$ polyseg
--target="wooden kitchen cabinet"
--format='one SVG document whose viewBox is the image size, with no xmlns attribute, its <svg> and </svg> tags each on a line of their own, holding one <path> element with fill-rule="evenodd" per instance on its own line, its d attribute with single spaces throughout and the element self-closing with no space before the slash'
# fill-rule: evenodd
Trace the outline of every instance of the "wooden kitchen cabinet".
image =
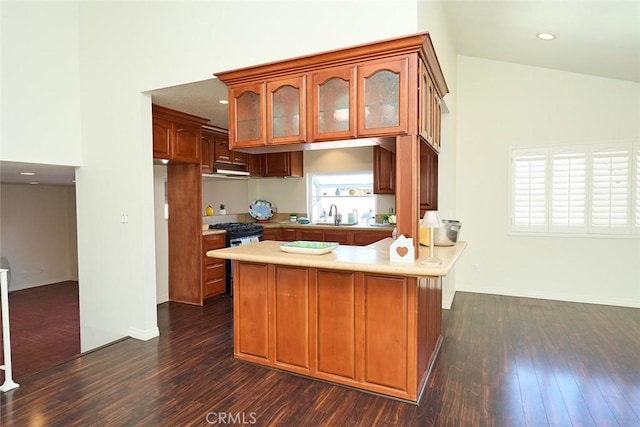
<svg viewBox="0 0 640 427">
<path fill-rule="evenodd" d="M 266 116 L 267 138 L 265 143 L 270 145 L 300 143 L 306 141 L 306 97 L 305 76 L 298 76 L 289 78 L 274 80 L 270 80 L 266 82 Z"/>
<path fill-rule="evenodd" d="M 373 194 L 395 194 L 395 154 L 391 151 L 377 145 L 373 147 Z"/>
<path fill-rule="evenodd" d="M 237 261 L 235 265 L 234 322 L 234 356 L 239 359 L 406 400 L 417 401 L 427 380 L 441 344 L 441 278 L 421 278 L 396 276 L 384 274 Z"/>
<path fill-rule="evenodd" d="M 264 177 L 303 177 L 303 154 L 300 150 L 293 152 L 288 152 L 268 153 L 264 154 Z"/>
<path fill-rule="evenodd" d="M 338 67 L 311 73 L 311 86 L 309 90 L 311 141 L 339 140 L 355 138 L 357 133 L 356 110 L 357 93 L 356 88 L 356 66 Z"/>
<path fill-rule="evenodd" d="M 371 139 L 378 144 L 381 139 L 394 138 L 396 144 L 395 159 L 403 168 L 396 168 L 394 187 L 396 198 L 398 233 L 410 237 L 417 237 L 421 206 L 433 205 L 437 198 L 434 194 L 435 183 L 433 179 L 428 180 L 429 187 L 420 189 L 420 182 L 425 183 L 425 177 L 417 178 L 421 160 L 420 151 L 416 149 L 417 139 L 426 140 L 438 153 L 441 142 L 441 100 L 449 92 L 429 32 L 424 32 L 341 49 L 219 73 L 217 77 L 229 87 L 231 148 L 241 147 L 248 153 L 267 153 L 273 138 L 268 135 L 266 113 L 268 100 L 267 89 L 269 82 L 298 78 L 286 98 L 295 100 L 302 117 L 306 95 L 306 118 L 300 117 L 300 126 L 306 121 L 308 126 L 306 138 L 301 127 L 299 139 L 282 139 L 280 143 L 303 144 L 314 143 L 330 145 L 324 141 L 343 140 L 346 147 L 350 139 Z M 305 82 L 308 90 L 296 93 L 295 89 L 304 87 Z M 391 191 L 391 185 L 386 185 L 383 191 Z"/>
<path fill-rule="evenodd" d="M 358 137 L 373 136 L 407 134 L 409 130 L 409 62 L 407 55 L 387 61 L 380 61 L 358 66 Z"/>
<path fill-rule="evenodd" d="M 202 143 L 201 126 L 209 120 L 163 107 L 153 104 L 152 106 L 153 124 L 153 157 L 157 159 L 165 159 L 173 162 L 186 163 L 193 163 L 200 164 L 202 159 Z"/>
<path fill-rule="evenodd" d="M 441 113 L 440 96 L 425 64 L 420 61 L 419 100 L 419 134 L 436 152 L 440 152 L 441 140 Z"/>
<path fill-rule="evenodd" d="M 202 154 L 201 165 L 202 173 L 213 173 L 214 154 L 215 146 L 215 134 L 212 132 L 203 128 L 202 131 Z"/>
<path fill-rule="evenodd" d="M 205 255 L 207 251 L 215 249 L 220 249 L 225 247 L 225 234 L 216 234 L 212 235 L 207 235 L 203 236 L 202 288 L 202 300 L 225 293 L 226 287 L 226 264 L 224 259 L 212 258 Z"/>
<path fill-rule="evenodd" d="M 301 240 L 301 239 L 298 234 L 298 231 L 294 228 L 282 228 L 281 231 L 281 237 L 283 241 L 292 241 Z"/>
<path fill-rule="evenodd" d="M 360 246 L 365 246 L 376 242 L 384 238 L 392 237 L 392 230 L 383 229 L 385 230 L 375 231 L 362 230 L 354 231 L 353 236 L 353 245 Z"/>
<path fill-rule="evenodd" d="M 264 154 L 247 154 L 247 169 L 250 173 L 251 177 L 264 177 Z"/>
<path fill-rule="evenodd" d="M 265 110 L 266 112 L 265 99 L 265 82 L 235 86 L 229 88 L 229 137 L 230 147 L 235 148 L 243 148 L 261 146 L 265 144 L 266 137 Z"/>
<path fill-rule="evenodd" d="M 419 185 L 420 191 L 419 195 L 420 211 L 421 218 L 426 210 L 437 210 L 438 206 L 438 155 L 431 146 L 424 142 L 420 142 L 420 169 Z"/>
<path fill-rule="evenodd" d="M 282 236 L 281 229 L 279 228 L 264 228 L 263 231 L 263 240 L 273 240 L 278 241 L 282 240 Z"/>
<path fill-rule="evenodd" d="M 298 76 L 281 79 L 267 80 L 254 84 L 230 87 L 229 97 L 230 143 L 231 148 L 242 148 L 262 146 L 268 144 L 288 144 L 306 141 L 306 89 L 304 76 Z"/>
<path fill-rule="evenodd" d="M 320 242 L 324 241 L 324 231 L 315 229 L 300 229 L 297 233 L 298 240 L 309 241 L 320 241 Z"/>
<path fill-rule="evenodd" d="M 323 236 L 323 240 L 321 241 L 328 242 L 336 242 L 340 244 L 347 245 L 352 245 L 354 241 L 354 234 L 358 232 L 346 232 L 339 230 L 325 230 Z"/>
</svg>

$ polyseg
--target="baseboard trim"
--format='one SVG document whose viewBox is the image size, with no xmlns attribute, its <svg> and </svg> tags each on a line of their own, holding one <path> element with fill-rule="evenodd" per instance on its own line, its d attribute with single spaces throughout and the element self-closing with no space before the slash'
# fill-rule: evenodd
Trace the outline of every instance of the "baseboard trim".
<svg viewBox="0 0 640 427">
<path fill-rule="evenodd" d="M 164 295 L 160 296 L 157 296 L 157 304 L 161 304 L 166 302 L 170 300 L 169 299 L 168 295 Z"/>
<path fill-rule="evenodd" d="M 449 295 L 445 297 L 443 294 L 442 307 L 442 308 L 447 310 L 451 309 L 455 296 L 456 291 L 455 289 L 451 291 Z"/>
<path fill-rule="evenodd" d="M 157 327 L 144 330 L 132 327 L 129 330 L 129 336 L 135 339 L 146 341 L 159 336 L 159 328 Z"/>
<path fill-rule="evenodd" d="M 633 308 L 640 308 L 640 301 L 634 303 L 627 300 L 609 297 L 603 298 L 593 297 L 589 297 L 559 293 L 541 292 L 508 288 L 481 288 L 481 289 L 462 286 L 457 285 L 457 290 L 463 292 L 508 296 L 549 300 L 580 303 L 603 305 L 615 306 Z"/>
</svg>

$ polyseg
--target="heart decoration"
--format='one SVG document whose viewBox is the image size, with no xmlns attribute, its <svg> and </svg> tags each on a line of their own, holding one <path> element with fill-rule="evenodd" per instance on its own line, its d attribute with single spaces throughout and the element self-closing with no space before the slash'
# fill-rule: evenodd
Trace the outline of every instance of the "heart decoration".
<svg viewBox="0 0 640 427">
<path fill-rule="evenodd" d="M 409 251 L 409 249 L 407 247 L 403 246 L 397 246 L 396 248 L 396 252 L 400 257 L 404 257 Z"/>
</svg>

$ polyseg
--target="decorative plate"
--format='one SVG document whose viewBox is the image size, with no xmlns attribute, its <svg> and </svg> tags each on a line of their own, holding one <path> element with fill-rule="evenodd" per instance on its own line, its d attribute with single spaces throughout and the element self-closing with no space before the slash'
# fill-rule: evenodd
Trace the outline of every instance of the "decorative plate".
<svg viewBox="0 0 640 427">
<path fill-rule="evenodd" d="M 271 202 L 264 200 L 255 200 L 249 207 L 249 214 L 255 219 L 259 221 L 268 221 L 276 212 L 276 208 L 272 206 Z"/>
<path fill-rule="evenodd" d="M 280 244 L 280 249 L 285 252 L 300 254 L 310 254 L 319 255 L 331 252 L 339 246 L 339 243 L 335 242 L 302 241 L 294 241 Z"/>
</svg>

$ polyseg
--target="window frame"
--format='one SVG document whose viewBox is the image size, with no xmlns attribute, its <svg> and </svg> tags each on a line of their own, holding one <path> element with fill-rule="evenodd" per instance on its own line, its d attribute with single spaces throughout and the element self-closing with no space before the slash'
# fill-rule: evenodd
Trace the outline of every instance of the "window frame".
<svg viewBox="0 0 640 427">
<path fill-rule="evenodd" d="M 508 233 L 512 235 L 536 235 L 582 237 L 631 238 L 637 239 L 640 235 L 640 140 L 602 143 L 523 147 L 511 147 L 509 161 L 509 199 L 508 204 L 509 225 Z M 627 224 L 623 226 L 606 227 L 595 225 L 592 218 L 594 193 L 593 183 L 594 165 L 594 154 L 613 150 L 626 150 L 629 154 L 626 177 L 628 185 L 626 193 L 626 205 Z M 584 187 L 584 205 L 583 216 L 584 220 L 582 225 L 558 225 L 553 223 L 554 195 L 554 160 L 560 155 L 569 153 L 583 154 L 585 159 L 583 189 Z M 517 160 L 523 156 L 537 155 L 543 157 L 545 166 L 544 225 L 524 225 L 516 223 L 516 204 L 517 200 L 516 177 Z"/>
</svg>

